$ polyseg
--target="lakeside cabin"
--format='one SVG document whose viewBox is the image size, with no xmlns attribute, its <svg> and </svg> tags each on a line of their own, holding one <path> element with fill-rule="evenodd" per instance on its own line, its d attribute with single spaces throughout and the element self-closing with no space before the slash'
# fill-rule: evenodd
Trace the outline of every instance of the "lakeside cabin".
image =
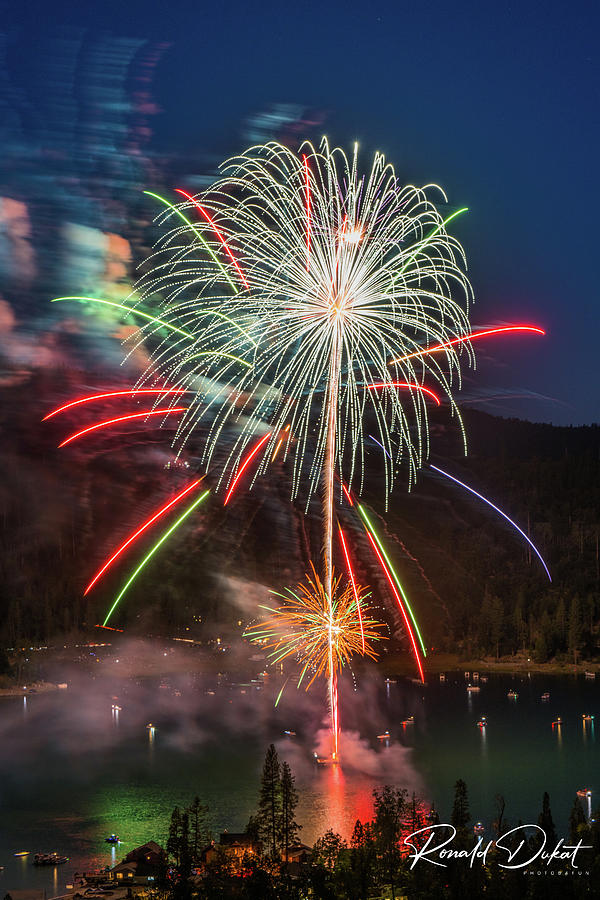
<svg viewBox="0 0 600 900">
<path fill-rule="evenodd" d="M 152 884 L 159 879 L 160 875 L 164 872 L 166 864 L 166 854 L 162 847 L 152 840 L 129 852 L 121 862 L 113 867 L 108 874 L 108 878 L 118 884 L 128 884 L 145 885 Z"/>
</svg>

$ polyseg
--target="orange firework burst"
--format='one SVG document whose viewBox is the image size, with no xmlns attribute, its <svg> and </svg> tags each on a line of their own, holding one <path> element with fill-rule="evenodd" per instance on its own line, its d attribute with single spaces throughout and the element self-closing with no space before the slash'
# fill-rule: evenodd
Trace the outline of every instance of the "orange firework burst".
<svg viewBox="0 0 600 900">
<path fill-rule="evenodd" d="M 318 676 L 324 675 L 329 679 L 335 678 L 339 670 L 358 654 L 378 659 L 372 643 L 386 638 L 381 632 L 386 626 L 371 617 L 371 608 L 363 603 L 370 594 L 358 585 L 341 586 L 341 577 L 332 577 L 331 600 L 312 562 L 311 574 L 307 573 L 305 582 L 299 584 L 295 591 L 288 589 L 287 594 L 271 592 L 285 601 L 279 608 L 263 606 L 272 616 L 265 621 L 250 627 L 246 633 L 254 642 L 259 642 L 271 649 L 270 656 L 272 665 L 294 656 L 301 667 L 298 685 L 299 687 L 308 671 L 311 676 L 306 687 L 307 691 Z"/>
</svg>

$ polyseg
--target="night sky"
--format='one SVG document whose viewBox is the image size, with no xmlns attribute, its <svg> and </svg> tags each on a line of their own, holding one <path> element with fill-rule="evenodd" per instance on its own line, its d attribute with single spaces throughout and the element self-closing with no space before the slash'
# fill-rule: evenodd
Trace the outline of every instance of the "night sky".
<svg viewBox="0 0 600 900">
<path fill-rule="evenodd" d="M 164 112 L 154 121 L 157 148 L 184 148 L 204 159 L 242 150 L 241 124 L 248 116 L 278 102 L 295 103 L 324 114 L 324 130 L 332 141 L 348 147 L 357 138 L 366 156 L 377 148 L 387 155 L 402 179 L 418 183 L 438 182 L 445 188 L 452 206 L 469 206 L 470 212 L 451 226 L 465 245 L 477 302 L 471 319 L 475 325 L 526 321 L 546 327 L 549 337 L 505 339 L 479 345 L 478 377 L 467 385 L 466 401 L 489 397 L 481 407 L 497 414 L 565 424 L 599 422 L 597 342 L 600 323 L 596 270 L 598 200 L 599 70 L 597 50 L 600 16 L 598 3 L 533 2 L 488 4 L 480 2 L 339 2 L 183 3 L 117 2 L 55 3 L 0 4 L 5 25 L 31 33 L 31 54 L 47 28 L 66 24 L 171 42 L 157 70 L 154 92 Z"/>
</svg>

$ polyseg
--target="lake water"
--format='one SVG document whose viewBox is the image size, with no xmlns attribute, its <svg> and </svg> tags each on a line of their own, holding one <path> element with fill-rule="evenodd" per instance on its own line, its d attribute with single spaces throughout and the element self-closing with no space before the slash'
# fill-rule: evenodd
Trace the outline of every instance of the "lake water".
<svg viewBox="0 0 600 900">
<path fill-rule="evenodd" d="M 208 805 L 214 832 L 242 830 L 256 807 L 260 773 L 266 747 L 272 740 L 295 772 L 301 799 L 297 817 L 304 827 L 300 837 L 309 844 L 330 826 L 348 836 L 357 817 L 370 817 L 372 788 L 387 783 L 403 786 L 434 802 L 444 822 L 452 806 L 454 781 L 462 777 L 468 784 L 472 820 L 482 819 L 490 833 L 496 793 L 505 795 L 509 822 L 536 822 L 544 790 L 549 791 L 556 829 L 565 830 L 576 790 L 586 787 L 594 791 L 594 805 L 599 801 L 598 750 L 593 722 L 583 723 L 582 713 L 596 714 L 600 685 L 582 678 L 490 676 L 478 694 L 468 694 L 463 673 L 449 674 L 444 684 L 433 675 L 426 689 L 405 679 L 386 685 L 379 669 L 362 678 L 356 691 L 351 676 L 345 676 L 341 700 L 343 730 L 340 768 L 317 768 L 311 758 L 315 748 L 326 750 L 326 731 L 317 732 L 323 717 L 323 698 L 319 689 L 307 695 L 287 688 L 277 709 L 272 708 L 278 685 L 244 686 L 184 677 L 163 682 L 97 679 L 81 680 L 56 693 L 0 701 L 0 866 L 0 893 L 27 888 L 45 889 L 49 898 L 61 892 L 74 873 L 114 864 L 132 848 L 150 839 L 164 842 L 172 807 L 188 805 L 196 794 Z M 33 852 L 54 850 L 71 858 L 58 868 L 37 868 L 32 865 Z M 114 831 L 124 840 L 116 850 L 103 840 Z M 376 738 L 385 729 L 392 733 L 389 747 Z M 476 725 L 482 714 L 489 723 L 484 730 Z M 506 697 L 511 687 L 519 693 L 517 701 Z M 29 849 L 30 857 L 15 858 L 14 853 Z M 559 715 L 564 722 L 559 729 L 551 724 Z M 297 732 L 292 738 L 283 736 L 284 728 Z M 540 701 L 545 690 L 551 692 L 549 702 Z M 414 725 L 400 724 L 414 715 Z"/>
</svg>

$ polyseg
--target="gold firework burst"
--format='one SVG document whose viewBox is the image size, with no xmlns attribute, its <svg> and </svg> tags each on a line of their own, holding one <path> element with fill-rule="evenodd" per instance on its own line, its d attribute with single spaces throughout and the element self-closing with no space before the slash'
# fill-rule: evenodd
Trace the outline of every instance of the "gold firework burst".
<svg viewBox="0 0 600 900">
<path fill-rule="evenodd" d="M 309 572 L 295 590 L 288 589 L 287 594 L 271 592 L 284 600 L 280 607 L 261 606 L 271 614 L 268 619 L 247 629 L 246 634 L 253 641 L 267 646 L 272 665 L 294 656 L 301 667 L 298 687 L 308 673 L 309 677 L 306 689 L 321 675 L 331 678 L 357 654 L 377 659 L 374 643 L 386 638 L 382 631 L 386 626 L 372 617 L 372 608 L 364 603 L 371 593 L 359 586 L 349 583 L 342 587 L 340 577 L 332 576 L 331 599 L 312 562 Z"/>
</svg>

